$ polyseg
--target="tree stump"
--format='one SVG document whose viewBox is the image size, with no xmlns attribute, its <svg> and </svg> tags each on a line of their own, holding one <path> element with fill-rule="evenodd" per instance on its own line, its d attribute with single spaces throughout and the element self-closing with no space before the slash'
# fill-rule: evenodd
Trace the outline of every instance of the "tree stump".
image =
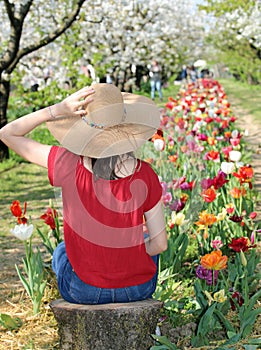
<svg viewBox="0 0 261 350">
<path fill-rule="evenodd" d="M 156 327 L 160 312 L 163 303 L 159 301 L 151 299 L 136 302 L 94 305 L 71 304 L 61 299 L 59 299 L 50 303 L 50 305 L 58 325 L 58 330 L 60 338 L 60 350 L 146 350 L 150 348 L 154 342 L 150 334 L 155 334 Z"/>
</svg>

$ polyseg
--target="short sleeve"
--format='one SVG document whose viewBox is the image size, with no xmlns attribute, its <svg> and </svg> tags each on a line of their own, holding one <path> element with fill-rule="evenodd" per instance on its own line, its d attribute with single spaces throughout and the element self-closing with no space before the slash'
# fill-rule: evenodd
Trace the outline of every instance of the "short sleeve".
<svg viewBox="0 0 261 350">
<path fill-rule="evenodd" d="M 53 146 L 49 152 L 48 161 L 48 175 L 51 186 L 61 187 L 65 181 L 69 178 L 74 171 L 75 174 L 77 162 L 79 161 L 79 156 L 72 153 L 62 147 L 57 146 Z"/>
<path fill-rule="evenodd" d="M 153 208 L 161 199 L 162 195 L 162 187 L 159 180 L 158 176 L 148 163 L 144 162 L 143 163 L 145 171 L 145 177 L 148 188 L 148 191 L 146 200 L 144 204 L 144 212 L 146 212 Z"/>
</svg>

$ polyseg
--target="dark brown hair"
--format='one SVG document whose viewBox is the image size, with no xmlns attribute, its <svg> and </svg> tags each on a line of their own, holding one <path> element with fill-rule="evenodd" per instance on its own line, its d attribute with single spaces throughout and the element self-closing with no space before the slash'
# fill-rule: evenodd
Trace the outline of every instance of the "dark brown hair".
<svg viewBox="0 0 261 350">
<path fill-rule="evenodd" d="M 116 164 L 120 164 L 120 168 L 125 165 L 123 165 L 123 156 L 125 155 L 114 155 L 116 156 L 112 156 L 104 158 L 91 158 L 92 169 L 93 175 L 94 173 L 95 180 L 101 178 L 109 180 L 115 180 L 120 178 L 122 177 L 117 176 L 115 171 L 116 165 Z M 131 152 L 126 154 L 127 156 L 132 158 L 135 159 L 135 155 Z"/>
</svg>

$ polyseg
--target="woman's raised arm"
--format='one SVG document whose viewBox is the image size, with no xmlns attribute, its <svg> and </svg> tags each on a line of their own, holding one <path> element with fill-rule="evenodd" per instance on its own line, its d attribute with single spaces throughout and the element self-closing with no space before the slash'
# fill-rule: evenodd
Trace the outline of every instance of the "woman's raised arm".
<svg viewBox="0 0 261 350">
<path fill-rule="evenodd" d="M 47 162 L 49 153 L 51 146 L 39 143 L 25 136 L 27 134 L 41 124 L 53 118 L 60 116 L 78 115 L 79 117 L 85 114 L 85 110 L 86 104 L 92 101 L 92 97 L 88 97 L 95 91 L 90 87 L 85 87 L 66 98 L 61 102 L 21 117 L 11 122 L 2 128 L 0 130 L 0 140 L 22 157 L 30 162 L 37 164 L 44 167 L 47 167 Z"/>
</svg>

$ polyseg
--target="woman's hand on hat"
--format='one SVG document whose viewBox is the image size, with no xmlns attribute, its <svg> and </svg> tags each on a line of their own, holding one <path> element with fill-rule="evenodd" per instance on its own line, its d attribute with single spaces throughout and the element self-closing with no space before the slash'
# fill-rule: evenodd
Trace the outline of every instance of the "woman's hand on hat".
<svg viewBox="0 0 261 350">
<path fill-rule="evenodd" d="M 54 117 L 61 116 L 70 116 L 75 115 L 82 116 L 86 114 L 86 106 L 93 101 L 93 100 L 92 96 L 95 91 L 92 87 L 84 87 L 66 98 L 61 102 L 53 106 L 52 107 L 52 112 L 54 116 Z"/>
</svg>

